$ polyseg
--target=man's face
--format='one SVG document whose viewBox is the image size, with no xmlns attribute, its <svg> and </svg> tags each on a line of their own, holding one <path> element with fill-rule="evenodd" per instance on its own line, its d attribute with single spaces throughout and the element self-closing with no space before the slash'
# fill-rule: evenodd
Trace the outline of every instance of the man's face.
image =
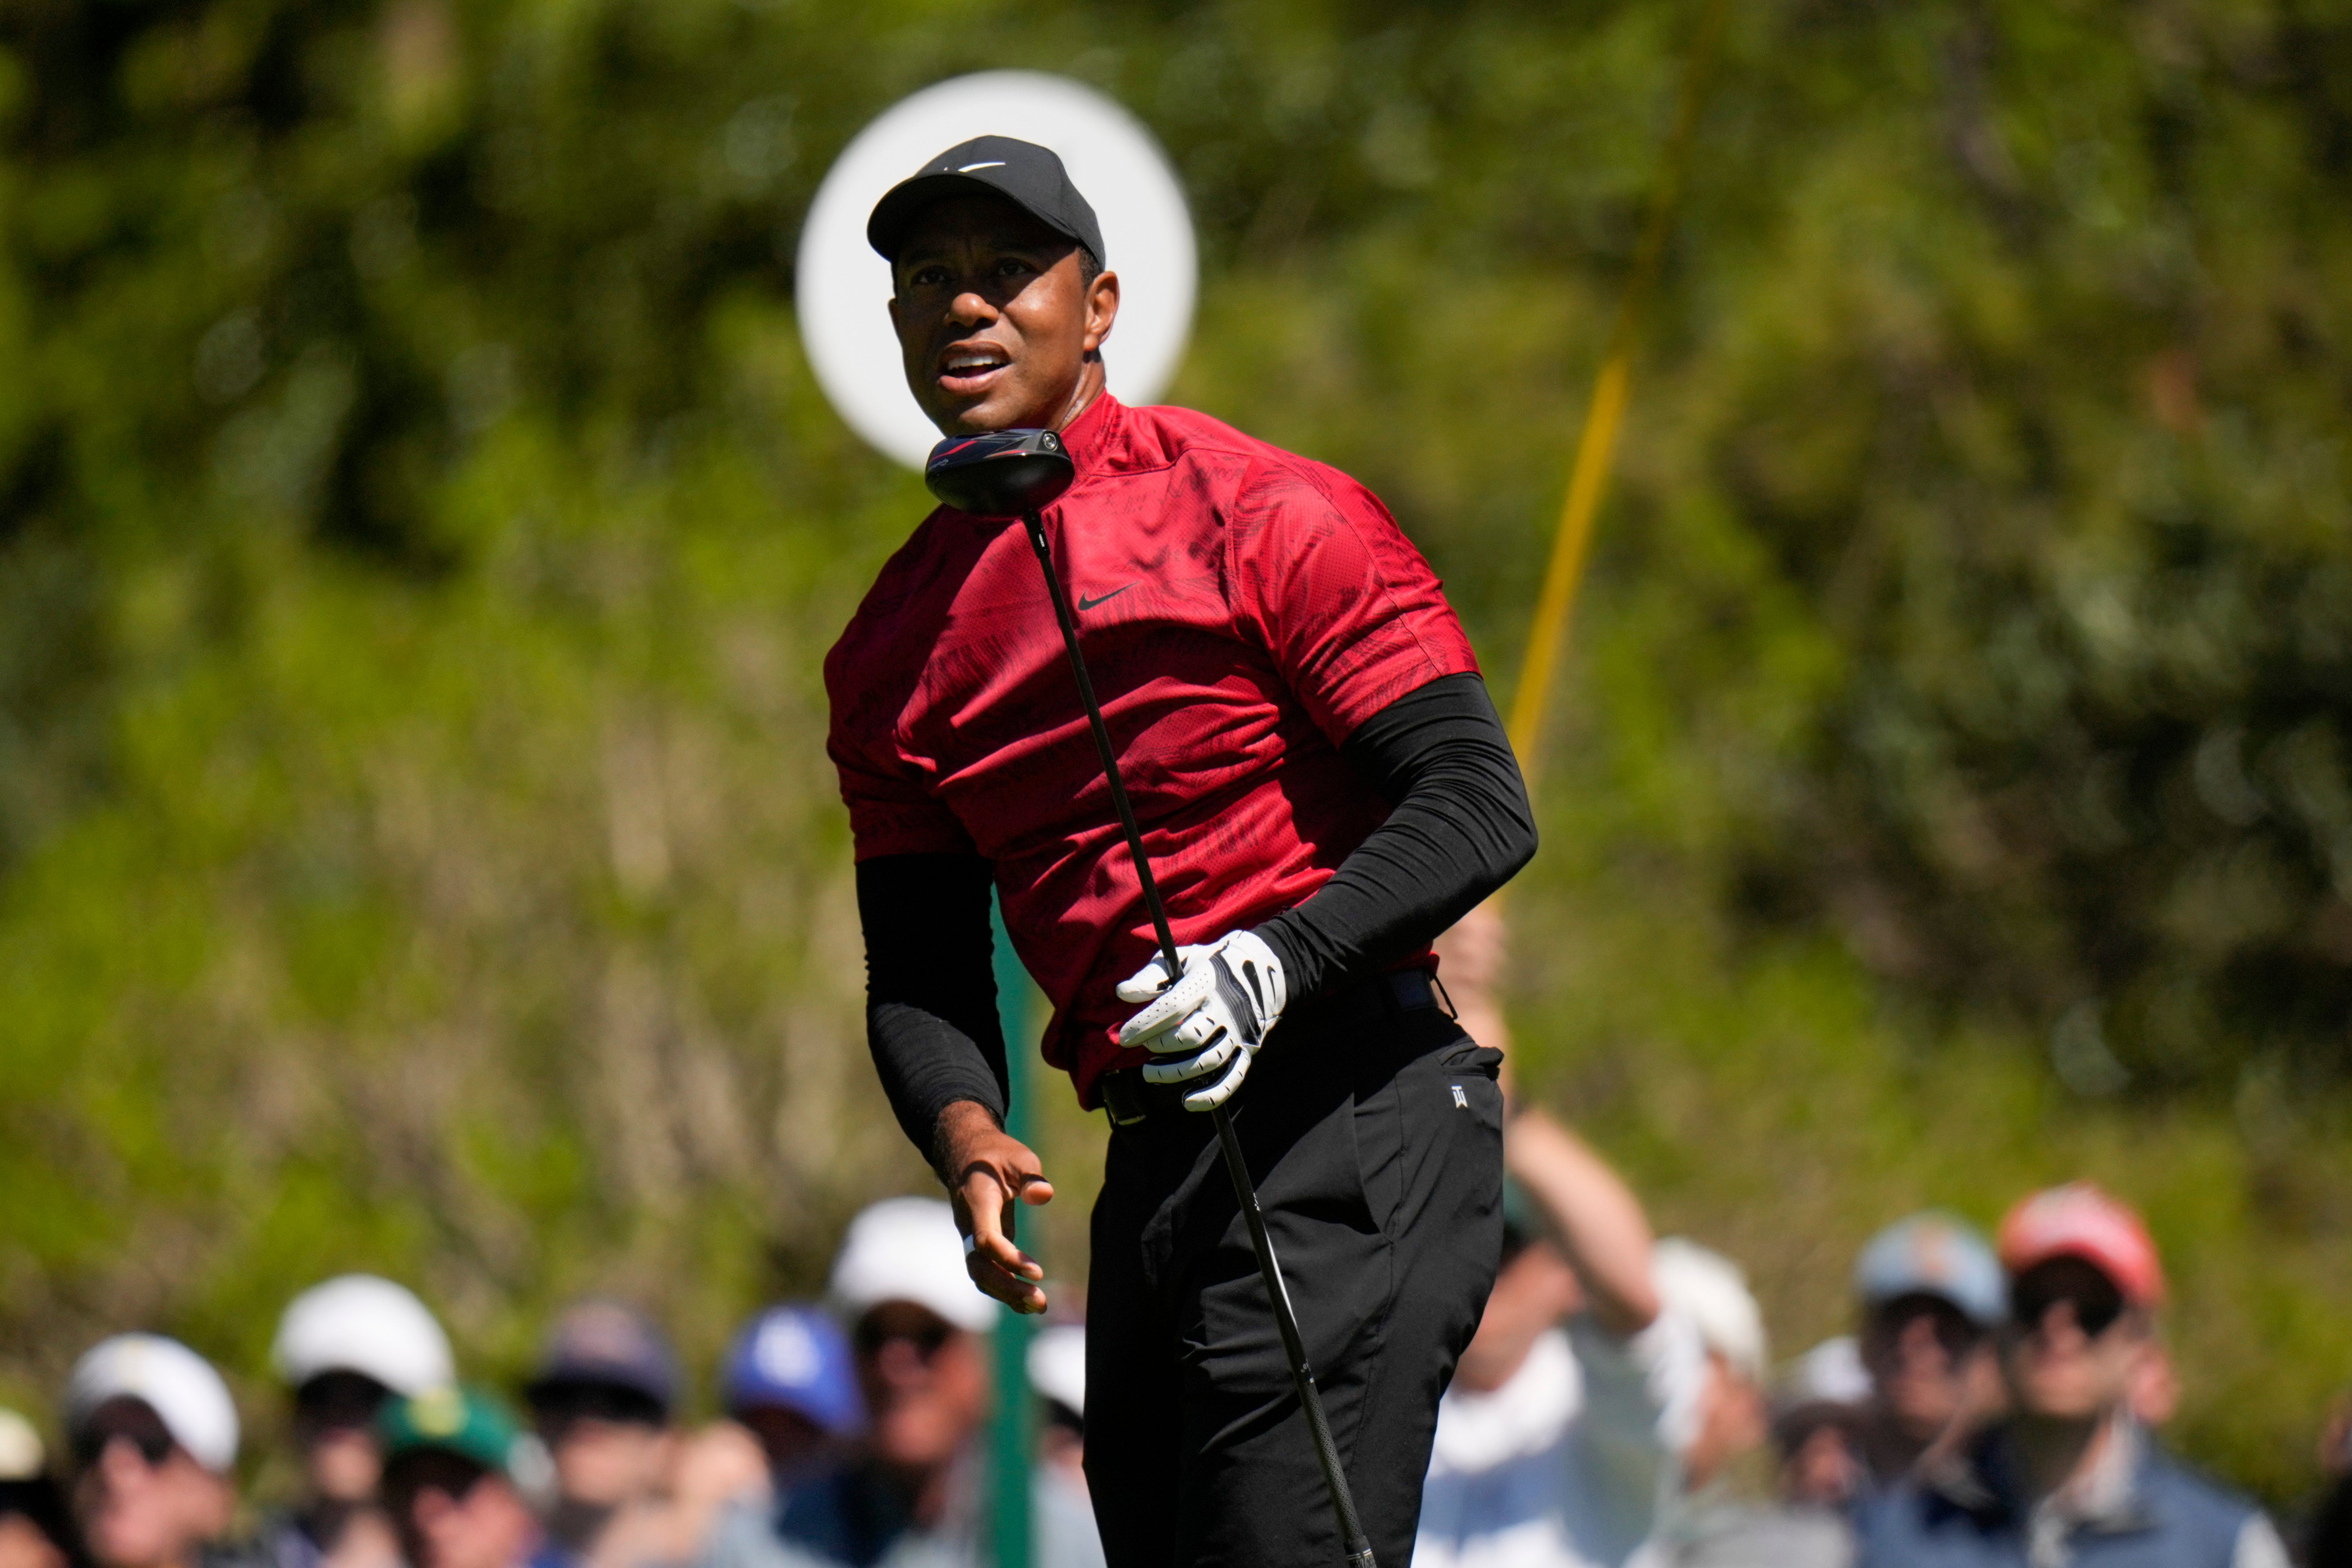
<svg viewBox="0 0 2352 1568">
<path fill-rule="evenodd" d="M 362 1502 L 373 1496 L 381 1475 L 382 1457 L 372 1426 L 388 1391 L 374 1380 L 352 1372 L 330 1372 L 307 1381 L 296 1392 L 295 1430 L 310 1487 L 314 1496 L 335 1502 Z"/>
<path fill-rule="evenodd" d="M 533 1420 L 554 1464 L 559 1497 L 565 1503 L 594 1509 L 613 1509 L 656 1490 L 663 1481 L 673 1448 L 662 1410 L 653 1400 L 636 1391 L 596 1384 L 555 1384 L 533 1396 Z"/>
<path fill-rule="evenodd" d="M 160 1418 L 142 1401 L 120 1397 L 99 1406 L 76 1436 L 75 1510 L 92 1558 L 106 1568 L 170 1568 L 193 1562 L 199 1545 L 226 1531 L 235 1501 L 227 1482 L 205 1468 L 174 1443 Z"/>
<path fill-rule="evenodd" d="M 1883 1409 L 1901 1430 L 1916 1439 L 1928 1440 L 1945 1429 L 1969 1401 L 1972 1372 L 1985 1339 L 1978 1326 L 1953 1303 L 1928 1293 L 1900 1296 L 1874 1307 L 1864 1325 L 1861 1352 Z"/>
<path fill-rule="evenodd" d="M 1780 1468 L 1780 1492 L 1784 1501 L 1801 1506 L 1833 1509 L 1844 1509 L 1859 1492 L 1865 1473 L 1855 1436 L 1840 1419 L 1820 1419 L 1791 1436 Z"/>
<path fill-rule="evenodd" d="M 1012 428 L 1060 427 L 1076 410 L 1084 384 L 1099 384 L 1098 362 L 1092 359 L 1109 331 L 1118 307 L 1118 279 L 1108 271 L 1085 282 L 1078 246 L 1008 202 L 984 195 L 942 200 L 925 211 L 908 232 L 892 268 L 895 292 L 890 306 L 908 385 L 927 417 L 944 434 L 958 435 Z"/>
<path fill-rule="evenodd" d="M 417 1568 L 512 1568 L 529 1554 L 539 1532 L 536 1519 L 510 1482 L 501 1474 L 485 1473 L 457 1498 L 436 1488 L 419 1491 L 414 1505 L 415 1529 L 425 1548 L 425 1562 Z"/>
<path fill-rule="evenodd" d="M 2124 1403 L 2142 1365 L 2149 1331 L 2144 1314 L 2129 1307 L 2118 1288 L 2096 1266 L 2078 1258 L 2058 1258 L 2042 1262 L 2019 1275 L 2011 1285 L 2012 1321 L 2002 1335 L 2002 1364 L 2012 1396 L 2021 1414 L 2056 1420 L 2079 1421 L 2097 1418 Z"/>
<path fill-rule="evenodd" d="M 989 1399 L 989 1371 L 977 1337 L 956 1328 L 927 1309 L 910 1302 L 891 1301 L 876 1304 L 858 1321 L 854 1335 L 858 1372 L 871 1416 L 869 1445 L 876 1457 L 887 1465 L 909 1471 L 949 1464 L 971 1439 L 986 1415 Z"/>
</svg>

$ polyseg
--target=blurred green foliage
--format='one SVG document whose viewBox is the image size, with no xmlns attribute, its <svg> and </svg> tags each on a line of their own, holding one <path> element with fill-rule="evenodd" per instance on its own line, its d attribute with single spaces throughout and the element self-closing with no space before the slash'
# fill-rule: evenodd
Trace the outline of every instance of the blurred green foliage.
<svg viewBox="0 0 2352 1568">
<path fill-rule="evenodd" d="M 924 509 L 919 485 L 856 446 L 818 397 L 796 347 L 789 266 L 799 217 L 833 153 L 897 96 L 964 69 L 1029 65 L 1104 86 L 1162 136 L 1193 195 L 1205 252 L 1202 321 L 1176 396 L 1366 478 L 1439 565 L 1497 679 L 1513 667 L 1583 397 L 1633 243 L 1696 10 L 1675 0 L 1579 6 L 755 0 L 16 0 L 0 25 L 0 1368 L 30 1402 L 102 1328 L 152 1323 L 224 1358 L 266 1424 L 265 1347 L 278 1306 L 325 1271 L 370 1266 L 418 1284 L 486 1371 L 512 1371 L 552 1301 L 593 1287 L 657 1307 L 699 1360 L 763 1293 L 814 1285 L 837 1221 L 867 1195 L 923 1182 L 868 1081 L 844 828 L 824 757 L 817 661 L 874 569 Z M 1870 1228 L 1929 1200 L 1990 1220 L 2028 1184 L 2089 1173 L 2147 1205 L 2178 1278 L 2182 1447 L 2277 1499 L 2307 1485 L 2320 1406 L 2352 1370 L 2344 1047 L 2352 988 L 2352 552 L 2343 450 L 2352 267 L 2352 11 L 2331 0 L 1783 1 L 1733 8 L 1547 759 L 1544 852 L 1514 901 L 1519 1070 L 1626 1163 L 1664 1216 L 1750 1262 L 1787 1351 L 1843 1326 L 1845 1266 Z M 1098 1133 L 1055 1092 L 1055 1243 L 1073 1260 Z"/>
</svg>

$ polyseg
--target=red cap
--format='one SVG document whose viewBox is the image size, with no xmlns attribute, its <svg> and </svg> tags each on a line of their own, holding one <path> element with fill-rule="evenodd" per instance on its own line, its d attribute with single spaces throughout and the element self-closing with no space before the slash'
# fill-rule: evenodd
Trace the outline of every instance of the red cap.
<svg viewBox="0 0 2352 1568">
<path fill-rule="evenodd" d="M 2147 1308 L 2162 1301 L 2166 1285 L 2157 1249 L 2139 1215 L 2090 1183 L 2074 1183 L 2034 1193 L 2018 1204 L 2002 1221 L 1998 1234 L 1998 1255 L 2011 1277 L 2051 1258 L 2074 1256 L 2088 1261 L 2106 1274 L 2132 1304 Z"/>
</svg>

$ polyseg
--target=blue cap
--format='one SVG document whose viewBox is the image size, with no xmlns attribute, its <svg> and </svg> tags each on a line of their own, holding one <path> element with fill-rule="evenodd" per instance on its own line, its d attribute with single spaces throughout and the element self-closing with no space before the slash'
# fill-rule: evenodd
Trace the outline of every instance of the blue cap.
<svg viewBox="0 0 2352 1568">
<path fill-rule="evenodd" d="M 786 1305 L 771 1308 L 749 1322 L 735 1337 L 724 1361 L 721 1376 L 723 1399 L 730 1413 L 761 1406 L 780 1406 L 803 1415 L 835 1437 L 849 1437 L 863 1430 L 866 1416 L 849 1345 L 838 1324 L 824 1311 L 808 1305 Z"/>
<path fill-rule="evenodd" d="M 1874 1307 L 1906 1295 L 1926 1294 L 1948 1300 L 1981 1326 L 1998 1324 L 2006 1315 L 2004 1274 L 1991 1248 L 1975 1229 L 1955 1215 L 1933 1209 L 1909 1216 L 1884 1229 L 1872 1238 L 1855 1261 L 1854 1288 L 1865 1305 Z"/>
</svg>

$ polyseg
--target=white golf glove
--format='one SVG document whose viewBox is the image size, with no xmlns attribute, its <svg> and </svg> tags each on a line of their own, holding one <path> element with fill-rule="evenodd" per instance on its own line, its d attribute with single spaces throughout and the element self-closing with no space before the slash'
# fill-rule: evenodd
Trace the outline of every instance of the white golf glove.
<svg viewBox="0 0 2352 1568">
<path fill-rule="evenodd" d="M 1270 947 L 1249 931 L 1237 931 L 1208 945 L 1179 948 L 1183 972 L 1171 986 L 1164 955 L 1159 955 L 1115 990 L 1121 1001 L 1149 1004 L 1122 1027 L 1118 1040 L 1122 1047 L 1140 1047 L 1170 1060 L 1150 1062 L 1141 1068 L 1145 1080 L 1157 1084 L 1183 1084 L 1222 1074 L 1183 1098 L 1187 1110 L 1206 1111 L 1228 1100 L 1245 1078 L 1254 1056 L 1279 1018 L 1287 997 L 1282 964 Z"/>
</svg>

